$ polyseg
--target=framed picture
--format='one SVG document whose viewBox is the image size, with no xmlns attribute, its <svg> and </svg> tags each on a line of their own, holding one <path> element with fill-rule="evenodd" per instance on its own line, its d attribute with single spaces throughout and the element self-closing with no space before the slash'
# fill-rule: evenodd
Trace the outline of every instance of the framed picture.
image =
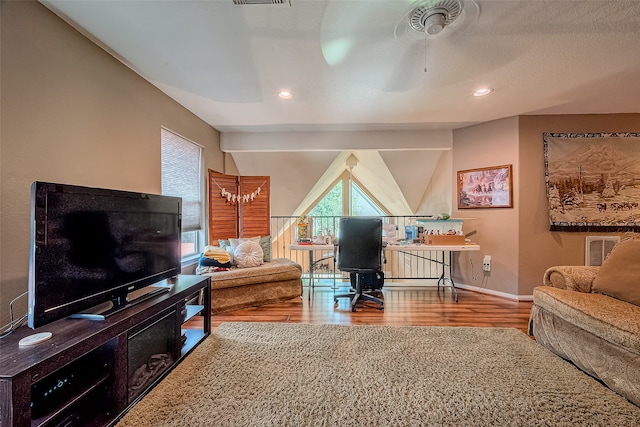
<svg viewBox="0 0 640 427">
<path fill-rule="evenodd" d="M 490 167 L 458 171 L 457 174 L 457 183 L 458 209 L 491 208 L 510 208 L 513 206 L 512 173 L 512 165 L 503 165 Z"/>
</svg>

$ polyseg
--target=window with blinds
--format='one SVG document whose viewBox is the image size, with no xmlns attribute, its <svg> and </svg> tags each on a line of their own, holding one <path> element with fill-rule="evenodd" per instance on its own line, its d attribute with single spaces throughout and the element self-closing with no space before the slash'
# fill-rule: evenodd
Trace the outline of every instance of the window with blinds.
<svg viewBox="0 0 640 427">
<path fill-rule="evenodd" d="M 161 155 L 162 193 L 166 195 L 182 197 L 182 258 L 188 257 L 200 252 L 202 248 L 203 235 L 202 218 L 203 203 L 202 180 L 202 147 L 195 143 L 169 130 L 161 128 Z"/>
</svg>

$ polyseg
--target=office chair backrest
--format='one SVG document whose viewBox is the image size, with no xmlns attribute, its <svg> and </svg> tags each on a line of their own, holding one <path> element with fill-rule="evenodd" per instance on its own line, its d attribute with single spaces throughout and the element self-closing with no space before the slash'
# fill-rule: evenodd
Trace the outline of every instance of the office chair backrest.
<svg viewBox="0 0 640 427">
<path fill-rule="evenodd" d="M 382 264 L 382 221 L 380 218 L 360 217 L 346 217 L 340 219 L 339 231 L 337 267 L 341 271 L 364 272 L 372 272 L 381 270 Z"/>
</svg>

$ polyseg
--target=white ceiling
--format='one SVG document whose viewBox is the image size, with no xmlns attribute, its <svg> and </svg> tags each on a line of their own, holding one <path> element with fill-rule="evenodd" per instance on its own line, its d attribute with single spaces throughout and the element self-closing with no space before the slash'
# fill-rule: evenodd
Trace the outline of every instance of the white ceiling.
<svg viewBox="0 0 640 427">
<path fill-rule="evenodd" d="M 640 112 L 640 1 L 510 0 L 464 0 L 462 16 L 439 34 L 428 38 L 409 28 L 407 14 L 418 4 L 431 4 L 436 0 L 288 0 L 282 5 L 234 5 L 232 0 L 157 0 L 41 0 L 48 7 L 159 88 L 221 132 L 413 129 L 453 129 L 480 122 L 523 114 L 568 114 Z M 494 93 L 482 98 L 472 97 L 473 90 L 485 86 L 494 87 Z M 276 94 L 285 87 L 294 93 L 294 99 L 282 100 Z"/>
</svg>

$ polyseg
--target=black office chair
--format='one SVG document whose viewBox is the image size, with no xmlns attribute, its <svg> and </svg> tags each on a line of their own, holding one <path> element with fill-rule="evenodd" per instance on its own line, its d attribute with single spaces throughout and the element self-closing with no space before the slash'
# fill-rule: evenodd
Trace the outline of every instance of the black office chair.
<svg viewBox="0 0 640 427">
<path fill-rule="evenodd" d="M 356 304 L 361 300 L 377 303 L 382 310 L 384 306 L 383 301 L 372 294 L 379 294 L 382 286 L 381 280 L 371 280 L 376 285 L 367 290 L 364 285 L 362 277 L 373 274 L 378 278 L 382 277 L 383 254 L 382 249 L 382 220 L 378 218 L 358 217 L 346 217 L 339 220 L 339 236 L 336 248 L 338 270 L 348 272 L 355 276 L 355 285 L 349 294 L 334 295 L 334 302 L 338 304 L 338 298 L 351 298 L 351 311 L 356 312 Z"/>
</svg>

